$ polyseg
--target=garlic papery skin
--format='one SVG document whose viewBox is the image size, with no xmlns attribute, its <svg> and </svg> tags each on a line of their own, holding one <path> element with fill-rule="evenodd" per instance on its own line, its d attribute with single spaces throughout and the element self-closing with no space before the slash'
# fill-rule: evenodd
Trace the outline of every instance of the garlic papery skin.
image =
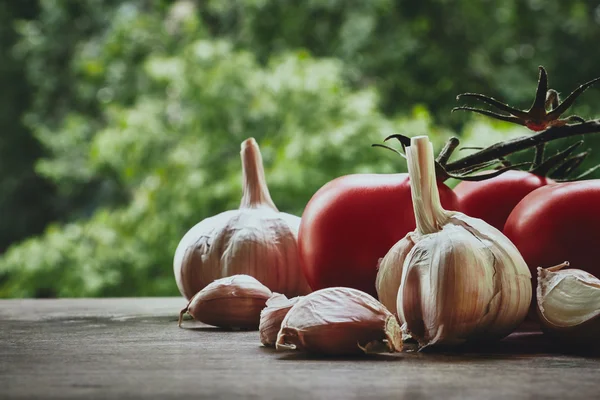
<svg viewBox="0 0 600 400">
<path fill-rule="evenodd" d="M 174 256 L 174 271 L 177 285 L 182 295 L 189 299 L 211 282 L 217 279 L 238 274 L 246 274 L 254 277 L 272 290 L 290 297 L 309 293 L 310 289 L 300 267 L 297 245 L 297 236 L 300 223 L 299 217 L 278 211 L 272 200 L 266 183 L 260 150 L 255 140 L 251 138 L 244 141 L 241 146 L 241 156 L 243 168 L 243 195 L 239 209 L 225 212 L 203 220 L 188 231 L 179 243 Z"/>
<path fill-rule="evenodd" d="M 436 345 L 457 345 L 469 341 L 483 341 L 499 339 L 511 333 L 525 319 L 532 296 L 531 275 L 525 262 L 515 246 L 499 231 L 482 220 L 470 217 L 455 211 L 446 211 L 441 206 L 436 182 L 433 148 L 426 136 L 411 138 L 411 146 L 407 147 L 407 155 L 413 204 L 417 229 L 392 247 L 380 263 L 378 283 L 378 293 L 383 294 L 383 301 L 389 303 L 390 294 L 398 287 L 396 299 L 396 312 L 404 331 L 418 341 L 421 347 Z"/>
<path fill-rule="evenodd" d="M 284 294 L 275 293 L 266 301 L 266 307 L 261 311 L 259 328 L 260 340 L 264 346 L 275 347 L 278 333 L 281 327 L 281 323 L 291 308 L 302 298 L 301 296 L 288 299 Z"/>
<path fill-rule="evenodd" d="M 600 279 L 584 271 L 576 269 L 570 269 L 562 270 L 570 264 L 566 262 L 559 265 L 545 269 L 538 267 L 537 302 L 538 314 L 545 332 L 556 336 L 573 339 L 577 342 L 593 342 L 597 344 L 600 333 Z"/>
<path fill-rule="evenodd" d="M 196 320 L 206 324 L 224 328 L 257 329 L 260 321 L 260 314 L 267 301 L 273 295 L 270 290 L 253 277 L 246 275 L 236 275 L 217 280 L 211 283 L 195 295 L 180 313 L 179 326 L 181 326 L 184 313 L 188 313 Z"/>
<path fill-rule="evenodd" d="M 385 344 L 385 350 L 391 352 L 401 351 L 402 347 L 402 335 L 400 327 L 395 317 L 379 302 L 367 293 L 355 289 L 340 287 L 333 287 L 319 290 L 303 297 L 290 309 L 281 324 L 281 328 L 277 336 L 276 349 L 281 350 L 297 350 L 326 355 L 348 355 L 365 353 L 378 348 L 380 344 Z"/>
<path fill-rule="evenodd" d="M 380 259 L 378 267 L 378 272 L 376 278 L 376 289 L 379 301 L 393 314 L 397 315 L 397 301 L 398 293 L 402 277 L 402 273 L 403 269 L 398 267 L 398 260 L 404 260 L 414 245 L 414 241 L 410 232 L 407 236 L 395 244 L 388 252 L 384 258 Z"/>
</svg>

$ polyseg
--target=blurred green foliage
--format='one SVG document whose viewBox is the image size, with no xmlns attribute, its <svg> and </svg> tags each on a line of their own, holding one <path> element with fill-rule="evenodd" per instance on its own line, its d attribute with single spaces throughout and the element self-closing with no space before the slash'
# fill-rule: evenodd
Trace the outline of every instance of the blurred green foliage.
<svg viewBox="0 0 600 400">
<path fill-rule="evenodd" d="M 533 95 L 538 63 L 547 66 L 552 88 L 567 90 L 595 75 L 600 55 L 592 51 L 600 34 L 600 3 L 585 1 L 509 1 L 496 6 L 487 1 L 427 0 L 420 2 L 381 0 L 283 2 L 275 0 L 204 1 L 50 0 L 0 5 L 0 55 L 9 62 L 0 66 L 1 87 L 8 89 L 0 99 L 0 118 L 5 128 L 0 143 L 0 208 L 1 212 L 0 247 L 14 243 L 0 258 L 0 297 L 176 295 L 171 258 L 181 235 L 199 220 L 238 206 L 241 193 L 239 142 L 252 135 L 260 143 L 273 199 L 281 210 L 299 215 L 312 194 L 327 181 L 350 172 L 402 172 L 406 167 L 394 153 L 369 147 L 393 132 L 430 135 L 438 147 L 450 134 L 462 134 L 463 142 L 472 145 L 490 144 L 505 137 L 527 134 L 522 128 L 449 113 L 458 92 L 479 91 L 527 108 Z M 576 111 L 587 118 L 598 114 L 599 92 L 590 90 L 579 100 Z"/>
<path fill-rule="evenodd" d="M 53 187 L 35 172 L 34 163 L 43 153 L 42 145 L 30 134 L 19 117 L 26 111 L 30 98 L 31 86 L 24 76 L 23 67 L 24 63 L 12 57 L 12 45 L 18 40 L 18 36 L 8 22 L 22 18 L 31 18 L 35 13 L 33 1 L 24 0 L 20 9 L 0 2 L 0 184 L 0 254 L 12 242 L 42 231 L 46 223 L 56 216 L 50 202 L 40 202 L 39 199 L 45 195 L 53 196 Z"/>
</svg>

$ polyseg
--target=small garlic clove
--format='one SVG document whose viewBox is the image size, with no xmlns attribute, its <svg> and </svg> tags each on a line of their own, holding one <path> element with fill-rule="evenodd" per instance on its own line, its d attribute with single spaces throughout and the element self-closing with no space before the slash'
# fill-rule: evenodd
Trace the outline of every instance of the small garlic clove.
<svg viewBox="0 0 600 400">
<path fill-rule="evenodd" d="M 266 306 L 267 300 L 272 296 L 272 292 L 265 286 L 253 277 L 246 275 L 236 275 L 216 280 L 208 285 L 194 296 L 187 305 L 180 313 L 179 326 L 181 326 L 183 315 L 187 312 L 196 320 L 211 325 L 224 328 L 255 329 L 259 326 L 261 310 Z"/>
<path fill-rule="evenodd" d="M 402 265 L 408 254 L 416 244 L 412 237 L 413 233 L 409 233 L 407 236 L 395 244 L 379 262 L 378 271 L 376 278 L 376 289 L 379 301 L 393 314 L 397 315 L 397 299 L 402 277 Z"/>
<path fill-rule="evenodd" d="M 289 311 L 302 297 L 301 296 L 288 299 L 284 294 L 275 293 L 266 301 L 266 307 L 261 311 L 260 318 L 259 332 L 261 342 L 264 346 L 275 347 L 278 333 L 281 327 L 282 322 Z"/>
<path fill-rule="evenodd" d="M 402 334 L 396 318 L 379 302 L 367 293 L 351 288 L 336 287 L 319 290 L 308 295 L 299 300 L 289 311 L 283 321 L 277 337 L 276 349 L 291 349 L 329 355 L 343 355 L 360 354 L 377 348 L 376 343 L 386 342 L 386 349 L 391 352 L 400 351 L 402 347 Z"/>
<path fill-rule="evenodd" d="M 537 309 L 544 331 L 556 337 L 575 340 L 575 344 L 597 343 L 600 334 L 600 279 L 584 271 L 576 269 L 561 270 L 570 264 L 566 262 L 559 265 L 544 269 L 538 266 Z"/>
</svg>

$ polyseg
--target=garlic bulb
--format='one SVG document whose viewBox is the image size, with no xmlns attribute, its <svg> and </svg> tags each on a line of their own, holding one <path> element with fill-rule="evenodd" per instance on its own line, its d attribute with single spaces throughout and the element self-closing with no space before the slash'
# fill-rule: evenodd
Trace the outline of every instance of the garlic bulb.
<svg viewBox="0 0 600 400">
<path fill-rule="evenodd" d="M 537 300 L 538 306 L 538 314 L 545 331 L 558 337 L 569 338 L 581 343 L 592 342 L 596 345 L 600 334 L 600 279 L 584 271 L 576 269 L 561 270 L 570 264 L 567 262 L 547 269 L 538 268 Z"/>
<path fill-rule="evenodd" d="M 432 145 L 426 136 L 412 138 L 407 154 L 412 197 L 417 229 L 398 242 L 381 261 L 378 273 L 377 290 L 385 306 L 396 311 L 404 330 L 423 346 L 438 344 L 453 345 L 462 343 L 468 340 L 486 340 L 502 338 L 513 331 L 526 316 L 532 295 L 531 276 L 526 263 L 514 245 L 499 231 L 482 220 L 470 217 L 458 212 L 444 210 L 440 203 L 436 180 Z M 396 291 L 395 308 L 393 299 Z"/>
<path fill-rule="evenodd" d="M 260 314 L 267 301 L 273 295 L 270 290 L 253 277 L 246 275 L 236 275 L 216 280 L 208 285 L 194 296 L 180 313 L 179 322 L 180 327 L 185 313 L 189 313 L 195 320 L 214 326 L 226 328 L 255 329 L 259 326 Z"/>
<path fill-rule="evenodd" d="M 274 293 L 272 297 L 267 300 L 265 308 L 261 311 L 260 318 L 259 332 L 261 343 L 266 346 L 270 346 L 274 347 L 281 324 L 288 312 L 302 297 L 295 297 L 289 300 L 284 294 Z"/>
<path fill-rule="evenodd" d="M 402 350 L 402 334 L 396 318 L 380 303 L 374 298 L 368 294 L 355 289 L 339 287 L 318 290 L 300 299 L 289 311 L 282 322 L 276 344 L 276 349 L 290 349 L 330 355 L 341 355 L 358 354 L 376 349 L 385 341 L 387 351 L 393 352 Z"/>
<path fill-rule="evenodd" d="M 189 299 L 208 284 L 216 279 L 237 274 L 246 274 L 254 277 L 272 290 L 291 297 L 308 293 L 310 289 L 300 268 L 297 246 L 297 237 L 300 221 L 298 217 L 278 211 L 271 198 L 266 184 L 260 151 L 255 139 L 251 138 L 244 141 L 241 146 L 241 156 L 243 168 L 243 195 L 239 209 L 228 211 L 203 220 L 188 231 L 179 243 L 174 256 L 174 271 L 178 288 L 183 296 Z"/>
</svg>

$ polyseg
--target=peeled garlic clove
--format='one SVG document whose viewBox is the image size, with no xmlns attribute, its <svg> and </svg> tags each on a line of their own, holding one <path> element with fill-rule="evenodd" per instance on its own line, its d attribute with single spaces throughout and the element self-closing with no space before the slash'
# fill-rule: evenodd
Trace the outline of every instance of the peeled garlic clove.
<svg viewBox="0 0 600 400">
<path fill-rule="evenodd" d="M 561 270 L 570 264 L 566 262 L 559 265 L 545 269 L 538 267 L 537 305 L 540 321 L 545 331 L 551 335 L 574 340 L 574 344 L 592 343 L 597 344 L 600 334 L 600 279 L 584 271 L 576 269 Z"/>
<path fill-rule="evenodd" d="M 380 263 L 377 281 L 378 294 L 385 305 L 392 309 L 391 302 L 396 292 L 396 310 L 398 318 L 405 332 L 418 341 L 421 347 L 436 345 L 455 345 L 468 341 L 497 340 L 509 334 L 524 320 L 530 303 L 532 293 L 530 273 L 524 260 L 514 245 L 498 230 L 481 220 L 469 217 L 459 212 L 447 211 L 442 208 L 436 183 L 433 149 L 427 137 L 413 137 L 407 151 L 411 190 L 417 229 L 393 246 Z"/>
<path fill-rule="evenodd" d="M 259 330 L 261 343 L 266 346 L 274 347 L 276 342 L 278 333 L 281 327 L 281 323 L 289 311 L 302 297 L 296 297 L 289 299 L 283 294 L 275 293 L 266 301 L 266 307 L 261 312 Z"/>
<path fill-rule="evenodd" d="M 308 295 L 299 300 L 289 311 L 283 321 L 277 337 L 276 349 L 294 349 L 309 352 L 330 355 L 341 355 L 360 354 L 375 347 L 375 343 L 387 342 L 387 350 L 391 352 L 402 350 L 402 334 L 396 318 L 379 302 L 368 294 L 358 290 L 349 288 L 336 287 L 319 290 Z"/>
<path fill-rule="evenodd" d="M 271 289 L 290 297 L 310 293 L 310 288 L 301 270 L 297 246 L 297 236 L 301 218 L 290 214 L 279 212 L 272 200 L 267 186 L 259 147 L 254 138 L 244 140 L 241 146 L 241 155 L 243 170 L 243 195 L 239 209 L 227 211 L 203 220 L 188 231 L 181 240 L 175 252 L 173 267 L 177 285 L 182 295 L 189 299 L 213 280 L 238 274 L 246 274 L 254 277 Z"/>
<path fill-rule="evenodd" d="M 206 324 L 226 328 L 255 329 L 259 326 L 261 310 L 266 306 L 267 300 L 272 296 L 272 292 L 265 286 L 253 277 L 246 275 L 237 275 L 216 280 L 209 284 L 191 299 L 187 307 L 180 311 L 179 326 L 181 326 L 183 315 L 187 312 L 196 320 Z"/>
</svg>

